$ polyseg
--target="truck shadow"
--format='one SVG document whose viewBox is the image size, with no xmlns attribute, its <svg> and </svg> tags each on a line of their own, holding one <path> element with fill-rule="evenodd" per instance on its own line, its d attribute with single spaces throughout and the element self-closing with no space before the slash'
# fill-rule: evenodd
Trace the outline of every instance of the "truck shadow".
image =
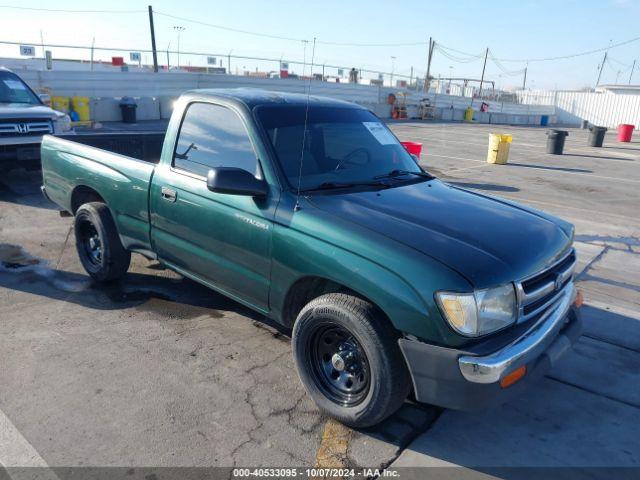
<svg viewBox="0 0 640 480">
<path fill-rule="evenodd" d="M 86 275 L 68 271 L 52 269 L 42 265 L 27 266 L 6 264 L 0 270 L 0 287 L 61 301 L 74 303 L 93 310 L 117 310 L 131 308 L 157 312 L 159 317 L 182 318 L 192 318 L 204 315 L 221 318 L 226 312 L 233 312 L 262 323 L 273 324 L 266 317 L 197 283 L 185 278 L 170 278 L 158 275 L 139 273 L 128 273 L 121 281 L 111 284 L 98 284 Z"/>
</svg>

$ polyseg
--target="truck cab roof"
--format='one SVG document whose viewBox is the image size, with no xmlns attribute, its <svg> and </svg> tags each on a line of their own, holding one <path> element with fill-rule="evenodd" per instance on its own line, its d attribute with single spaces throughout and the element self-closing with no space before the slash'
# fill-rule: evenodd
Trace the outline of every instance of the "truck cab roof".
<svg viewBox="0 0 640 480">
<path fill-rule="evenodd" d="M 281 92 L 250 88 L 230 88 L 226 89 L 198 89 L 185 92 L 184 96 L 193 98 L 196 97 L 208 97 L 212 99 L 219 99 L 229 101 L 243 105 L 250 109 L 258 106 L 269 105 L 283 105 L 302 106 L 306 105 L 308 100 L 309 105 L 339 108 L 348 108 L 363 109 L 365 108 L 353 103 L 326 97 L 296 93 Z"/>
</svg>

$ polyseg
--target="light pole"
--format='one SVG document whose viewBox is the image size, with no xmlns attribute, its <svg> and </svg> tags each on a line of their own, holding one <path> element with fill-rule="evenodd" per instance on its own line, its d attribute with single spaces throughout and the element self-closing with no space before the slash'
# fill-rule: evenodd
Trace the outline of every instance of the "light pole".
<svg viewBox="0 0 640 480">
<path fill-rule="evenodd" d="M 453 66 L 449 66 L 449 73 L 450 71 L 449 78 L 448 90 L 447 94 L 451 94 L 452 73 L 454 67 Z"/>
<path fill-rule="evenodd" d="M 395 66 L 395 62 L 396 58 L 395 56 L 391 56 L 391 60 L 392 64 L 391 67 L 390 86 L 393 87 L 393 78 Z"/>
<path fill-rule="evenodd" d="M 178 71 L 180 68 L 180 38 L 181 32 L 183 32 L 186 28 L 182 26 L 173 26 L 174 31 L 178 32 L 177 33 L 177 63 Z"/>
</svg>

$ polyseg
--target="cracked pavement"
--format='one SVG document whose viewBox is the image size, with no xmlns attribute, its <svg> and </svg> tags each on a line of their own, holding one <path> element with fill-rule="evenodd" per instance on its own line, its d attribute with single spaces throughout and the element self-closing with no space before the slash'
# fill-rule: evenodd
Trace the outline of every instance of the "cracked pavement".
<svg viewBox="0 0 640 480">
<path fill-rule="evenodd" d="M 293 364 L 288 334 L 244 307 L 135 254 L 125 282 L 109 287 L 94 286 L 80 266 L 69 231 L 72 219 L 59 217 L 54 207 L 39 195 L 39 173 L 14 172 L 0 179 L 0 243 L 21 246 L 17 255 L 37 262 L 24 269 L 0 269 L 0 411 L 49 466 L 311 466 L 321 462 L 347 466 L 460 465 L 470 468 L 486 465 L 608 465 L 637 466 L 640 459 L 635 430 L 640 418 L 640 221 L 638 217 L 640 144 L 630 144 L 635 150 L 587 149 L 585 132 L 570 130 L 564 157 L 544 155 L 545 130 L 535 128 L 408 122 L 390 124 L 401 140 L 424 141 L 423 164 L 445 180 L 470 189 L 519 201 L 564 217 L 575 224 L 579 287 L 585 292 L 585 334 L 573 352 L 532 393 L 497 410 L 471 415 L 407 403 L 395 416 L 375 428 L 345 432 L 327 422 L 302 389 Z M 504 131 L 514 134 L 510 166 L 491 166 L 484 163 L 489 131 Z M 492 443 L 479 451 L 474 445 L 489 437 Z M 327 447 L 325 438 L 338 438 L 341 443 Z M 608 135 L 605 145 L 614 144 Z"/>
</svg>

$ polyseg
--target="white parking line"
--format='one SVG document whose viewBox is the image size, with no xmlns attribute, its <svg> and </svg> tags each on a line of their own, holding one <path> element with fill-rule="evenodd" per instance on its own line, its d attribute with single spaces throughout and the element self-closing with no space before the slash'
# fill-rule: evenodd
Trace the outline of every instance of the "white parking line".
<svg viewBox="0 0 640 480">
<path fill-rule="evenodd" d="M 10 476 L 16 480 L 24 478 L 37 478 L 40 480 L 59 480 L 59 478 L 53 471 L 49 469 L 47 464 L 31 444 L 27 441 L 4 413 L 0 410 L 0 465 L 7 469 Z M 37 466 L 37 471 L 27 472 L 21 468 L 32 468 Z M 14 472 L 10 469 L 16 469 Z"/>
<path fill-rule="evenodd" d="M 528 167 L 542 171 L 546 171 L 547 173 L 577 175 L 587 176 L 591 178 L 597 178 L 626 183 L 640 184 L 640 180 L 605 176 L 591 173 L 583 172 L 566 171 L 559 169 L 541 167 L 536 165 L 520 164 L 522 166 Z M 459 160 L 485 163 L 487 161 L 482 160 L 460 157 L 432 154 L 428 153 L 426 156 Z"/>
<path fill-rule="evenodd" d="M 473 159 L 469 158 L 451 156 L 441 155 L 428 153 L 427 152 L 426 157 L 432 157 L 443 158 L 460 160 L 467 161 L 479 162 L 486 163 L 486 160 Z"/>
<path fill-rule="evenodd" d="M 610 213 L 596 210 L 570 206 L 563 203 L 562 204 L 544 201 L 529 199 L 531 198 L 518 197 L 512 196 L 501 192 L 499 196 L 524 204 L 530 203 L 537 204 L 565 209 L 578 211 L 590 214 L 590 215 L 597 214 L 607 217 L 613 217 L 630 221 L 628 220 L 637 221 L 634 217 Z"/>
</svg>

